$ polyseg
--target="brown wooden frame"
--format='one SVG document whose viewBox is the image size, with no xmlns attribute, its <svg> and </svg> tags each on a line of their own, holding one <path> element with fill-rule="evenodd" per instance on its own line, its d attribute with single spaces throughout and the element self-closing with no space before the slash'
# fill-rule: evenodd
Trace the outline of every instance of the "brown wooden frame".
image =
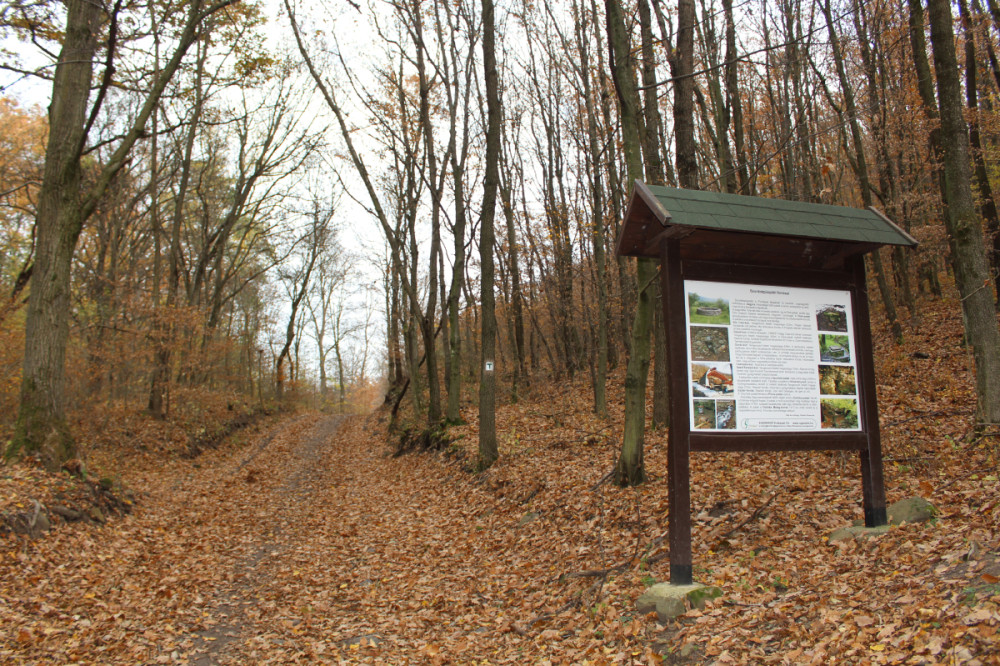
<svg viewBox="0 0 1000 666">
<path fill-rule="evenodd" d="M 669 469 L 668 487 L 669 511 L 670 583 L 689 584 L 693 581 L 690 510 L 690 451 L 737 451 L 741 452 L 837 450 L 858 451 L 860 460 L 865 524 L 870 527 L 886 524 L 886 506 L 865 269 L 863 253 L 839 257 L 831 269 L 791 268 L 682 259 L 682 238 L 669 235 L 660 239 L 661 281 L 664 320 L 667 326 L 668 358 L 670 381 L 670 421 L 668 447 Z M 861 430 L 856 432 L 692 433 L 690 426 L 684 284 L 685 279 L 793 287 L 847 290 L 851 296 Z"/>
</svg>

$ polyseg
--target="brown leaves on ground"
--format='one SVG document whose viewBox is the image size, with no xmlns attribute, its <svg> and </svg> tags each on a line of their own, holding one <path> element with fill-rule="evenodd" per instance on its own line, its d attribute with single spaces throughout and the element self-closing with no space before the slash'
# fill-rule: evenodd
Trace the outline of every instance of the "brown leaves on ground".
<svg viewBox="0 0 1000 666">
<path fill-rule="evenodd" d="M 900 350 L 887 344 L 877 350 L 889 501 L 920 494 L 935 502 L 941 514 L 933 523 L 901 526 L 870 540 L 827 544 L 830 531 L 861 517 L 858 459 L 850 454 L 694 454 L 691 467 L 696 579 L 723 587 L 724 597 L 665 626 L 635 611 L 634 601 L 651 582 L 667 579 L 665 434 L 649 432 L 645 458 L 651 481 L 636 490 L 597 484 L 611 468 L 620 438 L 620 402 L 606 423 L 591 415 L 589 388 L 582 382 L 551 387 L 498 413 L 501 459 L 491 470 L 475 476 L 466 469 L 475 456 L 476 423 L 452 429 L 453 444 L 441 453 L 395 456 L 376 420 L 299 414 L 188 460 L 174 454 L 122 473 L 126 484 L 138 490 L 136 511 L 105 525 L 58 526 L 36 542 L 8 534 L 0 555 L 0 661 L 16 663 L 457 663 L 466 664 L 743 663 L 997 663 L 1000 616 L 1000 520 L 995 440 L 971 437 L 972 386 L 953 303 L 924 313 L 925 323 Z"/>
</svg>

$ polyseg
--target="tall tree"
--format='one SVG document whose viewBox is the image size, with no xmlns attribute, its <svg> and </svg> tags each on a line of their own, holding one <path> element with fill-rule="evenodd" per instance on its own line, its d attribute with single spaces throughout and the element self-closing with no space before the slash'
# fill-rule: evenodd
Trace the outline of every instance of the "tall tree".
<svg viewBox="0 0 1000 666">
<path fill-rule="evenodd" d="M 483 60 L 487 108 L 487 121 L 484 188 L 481 219 L 480 242 L 482 322 L 481 329 L 481 351 L 479 401 L 479 447 L 478 468 L 483 469 L 490 467 L 498 457 L 495 416 L 496 377 L 494 367 L 497 325 L 495 315 L 494 280 L 494 221 L 499 178 L 499 168 L 501 141 L 501 115 L 495 39 L 495 10 L 493 0 L 482 0 L 483 46 Z"/>
<path fill-rule="evenodd" d="M 860 185 L 863 203 L 866 208 L 873 205 L 872 187 L 869 176 L 866 152 L 852 84 L 848 78 L 839 38 L 832 16 L 830 0 L 825 0 L 821 6 L 826 21 L 832 51 L 844 99 L 842 117 L 846 115 L 846 122 L 849 126 L 854 154 L 851 160 L 851 165 L 857 176 Z M 880 253 L 876 250 L 872 253 L 871 258 L 887 318 L 895 340 L 899 343 L 904 335 L 897 315 L 895 305 L 890 292 Z"/>
<path fill-rule="evenodd" d="M 969 131 L 970 145 L 975 166 L 974 174 L 979 196 L 979 208 L 986 227 L 988 237 L 993 238 L 988 254 L 990 269 L 993 276 L 995 290 L 1000 298 L 1000 214 L 997 209 L 989 176 L 981 133 L 981 124 L 978 93 L 978 69 L 975 34 L 967 0 L 960 0 L 959 4 L 962 22 L 965 53 L 965 79 L 966 104 L 969 111 Z M 991 38 L 986 30 L 987 42 Z"/>
<path fill-rule="evenodd" d="M 305 244 L 302 266 L 286 273 L 287 285 L 290 298 L 290 312 L 286 328 L 284 342 L 276 361 L 276 392 L 278 399 L 284 398 L 285 363 L 289 358 L 292 346 L 296 339 L 296 332 L 300 327 L 297 320 L 299 309 L 308 292 L 313 271 L 319 258 L 323 255 L 330 238 L 330 224 L 334 214 L 334 206 L 324 209 L 318 200 L 314 200 L 311 215 L 310 225 L 305 235 L 295 243 Z"/>
<path fill-rule="evenodd" d="M 592 80 L 593 74 L 590 62 L 590 24 L 598 21 L 597 17 L 588 12 L 586 7 L 579 6 L 574 2 L 577 50 L 580 60 L 578 74 L 582 84 L 586 112 L 587 134 L 591 176 L 591 233 L 596 277 L 597 303 L 598 307 L 596 331 L 596 351 L 594 385 L 594 411 L 600 418 L 607 418 L 608 414 L 606 394 L 608 363 L 608 296 L 605 229 L 605 197 L 603 187 L 601 156 L 601 139 Z"/>
<path fill-rule="evenodd" d="M 937 82 L 943 153 L 943 164 L 948 202 L 946 222 L 951 250 L 951 258 L 961 299 L 967 339 L 972 348 L 976 371 L 977 421 L 981 424 L 1000 424 L 1000 332 L 984 244 L 981 220 L 976 209 L 971 187 L 971 163 L 969 133 L 963 113 L 960 77 L 955 48 L 955 38 L 950 2 L 946 0 L 929 0 L 928 11 L 934 66 Z"/>
<path fill-rule="evenodd" d="M 100 5 L 86 0 L 67 0 L 65 32 L 53 79 L 45 164 L 36 222 L 37 246 L 27 313 L 20 405 L 15 434 L 6 452 L 7 458 L 35 453 L 52 470 L 76 455 L 76 446 L 65 416 L 65 360 L 69 329 L 70 271 L 75 248 L 84 224 L 93 213 L 117 173 L 124 167 L 167 85 L 180 66 L 187 51 L 197 38 L 204 20 L 237 0 L 223 0 L 207 5 L 201 0 L 190 1 L 175 49 L 146 92 L 139 111 L 124 132 L 111 155 L 93 179 L 83 179 L 83 160 L 88 148 L 89 135 L 114 80 L 114 68 L 123 20 L 121 1 L 106 14 Z M 103 72 L 95 94 L 91 95 L 91 86 L 102 37 L 105 56 Z"/>
<path fill-rule="evenodd" d="M 632 325 L 630 351 L 625 380 L 625 420 L 622 446 L 615 468 L 614 480 L 620 486 L 632 486 L 640 484 L 645 480 L 644 457 L 643 453 L 646 409 L 646 391 L 650 361 L 650 345 L 655 289 L 653 283 L 657 273 L 656 260 L 640 257 L 637 261 L 638 300 Z M 606 18 L 609 49 L 609 62 L 618 98 L 627 176 L 627 182 L 632 183 L 643 178 L 643 166 L 640 138 L 640 107 L 636 79 L 636 68 L 622 6 L 619 0 L 605 0 Z"/>
</svg>

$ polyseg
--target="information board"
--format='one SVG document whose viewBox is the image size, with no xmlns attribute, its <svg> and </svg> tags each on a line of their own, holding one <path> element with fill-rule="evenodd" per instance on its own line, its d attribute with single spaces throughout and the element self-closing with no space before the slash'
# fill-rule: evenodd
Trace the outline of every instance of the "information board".
<svg viewBox="0 0 1000 666">
<path fill-rule="evenodd" d="M 860 430 L 855 341 L 851 300 L 849 291 L 684 280 L 691 431 L 754 432 Z"/>
</svg>

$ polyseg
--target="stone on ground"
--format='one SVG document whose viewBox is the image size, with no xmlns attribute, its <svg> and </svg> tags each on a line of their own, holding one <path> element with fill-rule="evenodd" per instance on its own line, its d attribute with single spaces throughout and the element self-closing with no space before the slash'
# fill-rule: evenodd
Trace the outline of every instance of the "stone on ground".
<svg viewBox="0 0 1000 666">
<path fill-rule="evenodd" d="M 937 515 L 937 508 L 924 498 L 916 496 L 898 501 L 887 507 L 887 518 L 890 525 L 908 524 L 925 522 Z M 870 528 L 864 526 L 864 522 L 859 520 L 854 522 L 852 526 L 839 528 L 831 533 L 828 539 L 829 543 L 853 539 L 863 539 L 888 532 L 888 525 L 879 526 Z"/>
<path fill-rule="evenodd" d="M 848 527 L 839 528 L 833 531 L 828 538 L 829 543 L 854 539 L 863 540 L 873 536 L 887 533 L 889 530 L 889 526 L 885 525 L 867 528 L 863 525 L 853 525 Z"/>
<path fill-rule="evenodd" d="M 643 614 L 656 611 L 659 621 L 665 622 L 683 614 L 692 608 L 702 609 L 708 599 L 713 599 L 722 595 L 722 590 L 714 586 L 708 586 L 696 583 L 688 585 L 675 585 L 668 583 L 658 583 L 649 588 L 636 602 L 637 610 Z"/>
<path fill-rule="evenodd" d="M 915 496 L 910 498 L 898 501 L 894 503 L 887 508 L 887 513 L 890 524 L 896 525 L 904 523 L 914 523 L 925 522 L 937 515 L 937 510 L 935 506 L 925 499 L 919 496 Z"/>
</svg>

